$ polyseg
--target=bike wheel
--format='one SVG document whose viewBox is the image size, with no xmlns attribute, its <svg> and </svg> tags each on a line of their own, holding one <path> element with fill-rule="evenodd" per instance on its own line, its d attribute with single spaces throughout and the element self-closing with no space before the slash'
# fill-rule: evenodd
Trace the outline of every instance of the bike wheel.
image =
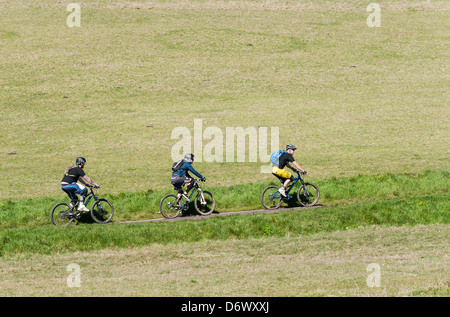
<svg viewBox="0 0 450 317">
<path fill-rule="evenodd" d="M 176 196 L 172 194 L 168 194 L 161 199 L 160 204 L 160 211 L 163 216 L 170 219 L 176 217 L 181 213 L 182 209 L 177 203 L 177 198 Z"/>
<path fill-rule="evenodd" d="M 112 219 L 114 213 L 114 209 L 112 203 L 105 199 L 98 199 L 93 205 L 91 209 L 91 216 L 95 222 L 102 224 L 107 223 Z"/>
<path fill-rule="evenodd" d="M 51 212 L 51 219 L 53 224 L 57 226 L 66 226 L 70 224 L 71 224 L 74 219 L 72 216 L 69 216 L 70 209 L 70 205 L 66 203 L 57 203 L 53 208 Z"/>
<path fill-rule="evenodd" d="M 310 183 L 305 183 L 304 185 L 300 186 L 300 187 L 297 193 L 297 198 L 299 203 L 303 206 L 310 207 L 308 206 L 313 206 L 318 202 L 320 194 L 319 191 L 318 187 L 314 184 Z"/>
<path fill-rule="evenodd" d="M 279 192 L 278 191 L 278 187 L 274 185 L 270 185 L 264 189 L 261 195 L 261 202 L 263 206 L 267 209 L 274 209 L 279 208 L 283 200 L 283 198 Z"/>
<path fill-rule="evenodd" d="M 202 215 L 209 215 L 214 211 L 215 205 L 215 200 L 213 196 L 210 192 L 206 191 L 203 191 L 197 195 L 194 201 L 194 205 L 197 212 Z"/>
</svg>

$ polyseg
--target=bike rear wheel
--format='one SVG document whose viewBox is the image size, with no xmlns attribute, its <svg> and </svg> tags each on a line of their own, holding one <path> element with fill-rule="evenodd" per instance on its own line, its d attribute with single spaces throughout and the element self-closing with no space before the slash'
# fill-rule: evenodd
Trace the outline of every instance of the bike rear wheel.
<svg viewBox="0 0 450 317">
<path fill-rule="evenodd" d="M 110 222 L 114 214 L 114 210 L 113 206 L 111 202 L 105 199 L 98 199 L 93 205 L 91 209 L 91 218 L 98 223 L 102 224 Z"/>
<path fill-rule="evenodd" d="M 66 226 L 72 223 L 74 219 L 74 217 L 70 215 L 69 214 L 69 213 L 71 209 L 69 204 L 67 203 L 57 203 L 53 208 L 51 212 L 51 219 L 53 224 L 57 226 Z"/>
<path fill-rule="evenodd" d="M 160 211 L 162 215 L 166 218 L 170 218 L 169 219 L 177 217 L 182 211 L 182 208 L 178 205 L 176 196 L 172 194 L 168 194 L 161 199 L 160 204 Z"/>
<path fill-rule="evenodd" d="M 279 192 L 278 191 L 278 187 L 274 185 L 270 185 L 264 189 L 261 195 L 261 202 L 263 206 L 267 209 L 274 209 L 279 208 L 283 200 L 283 198 Z"/>
<path fill-rule="evenodd" d="M 197 195 L 194 201 L 194 205 L 197 212 L 202 215 L 209 215 L 214 211 L 215 205 L 215 200 L 213 196 L 210 192 L 206 191 L 203 191 Z"/>
<path fill-rule="evenodd" d="M 314 184 L 310 183 L 306 183 L 301 186 L 300 187 L 297 193 L 297 198 L 299 203 L 303 206 L 304 206 L 308 207 L 313 206 L 318 202 L 320 194 L 319 191 L 318 187 Z"/>
</svg>

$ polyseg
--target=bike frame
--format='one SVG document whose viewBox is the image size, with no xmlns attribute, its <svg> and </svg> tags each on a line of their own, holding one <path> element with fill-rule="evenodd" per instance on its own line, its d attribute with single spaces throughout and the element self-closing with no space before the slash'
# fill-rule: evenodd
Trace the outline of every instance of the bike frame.
<svg viewBox="0 0 450 317">
<path fill-rule="evenodd" d="M 86 196 L 84 202 L 85 205 L 87 206 L 91 199 L 94 198 L 95 201 L 97 201 L 97 197 L 93 191 L 92 187 L 88 187 L 90 191 Z M 74 207 L 79 205 L 80 201 L 80 199 L 78 199 L 78 200 Z"/>
<path fill-rule="evenodd" d="M 191 200 L 192 202 L 192 198 L 196 192 L 197 194 L 197 195 L 201 195 L 202 191 L 198 184 L 198 180 L 194 180 L 195 182 L 190 194 L 189 195 L 189 202 L 187 201 L 186 200 L 182 206 L 182 208 L 188 205 Z M 197 192 L 198 190 L 198 193 Z"/>
<path fill-rule="evenodd" d="M 290 191 L 296 184 L 296 183 L 300 181 L 303 185 L 305 184 L 303 179 L 301 178 L 299 173 L 296 174 L 299 176 L 295 177 L 294 176 L 294 181 L 292 182 L 291 183 L 286 190 L 286 194 L 288 195 Z M 288 197 L 284 198 L 286 199 L 288 198 L 290 199 L 289 195 Z"/>
<path fill-rule="evenodd" d="M 196 180 L 193 188 L 189 196 L 189 200 L 191 200 L 194 195 L 195 192 L 196 194 L 198 187 L 197 182 Z"/>
</svg>

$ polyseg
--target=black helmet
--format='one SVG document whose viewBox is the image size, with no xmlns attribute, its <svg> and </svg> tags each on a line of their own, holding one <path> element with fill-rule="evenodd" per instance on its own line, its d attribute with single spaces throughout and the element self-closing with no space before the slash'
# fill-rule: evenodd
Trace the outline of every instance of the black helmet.
<svg viewBox="0 0 450 317">
<path fill-rule="evenodd" d="M 86 159 L 82 157 L 77 157 L 76 160 L 76 165 L 84 164 L 86 163 Z"/>
<path fill-rule="evenodd" d="M 288 144 L 287 146 L 286 144 L 286 150 L 293 149 L 291 150 L 295 150 L 298 148 L 292 144 Z"/>
<path fill-rule="evenodd" d="M 192 159 L 193 161 L 194 157 L 194 154 L 190 153 L 186 154 L 184 156 L 185 161 L 186 160 L 190 160 Z"/>
</svg>

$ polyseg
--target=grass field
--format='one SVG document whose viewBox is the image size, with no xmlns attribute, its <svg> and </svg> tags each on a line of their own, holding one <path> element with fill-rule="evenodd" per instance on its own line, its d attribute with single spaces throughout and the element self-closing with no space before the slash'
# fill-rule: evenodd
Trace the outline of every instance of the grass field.
<svg viewBox="0 0 450 317">
<path fill-rule="evenodd" d="M 346 178 L 334 178 L 316 182 L 321 192 L 320 204 L 330 207 L 339 206 L 358 202 L 377 201 L 381 202 L 380 207 L 394 200 L 412 199 L 416 203 L 420 202 L 417 197 L 447 197 L 450 191 L 449 172 L 428 172 L 420 174 L 407 174 L 403 175 L 383 174 L 370 176 L 362 175 Z M 0 202 L 0 228 L 32 227 L 51 223 L 50 212 L 53 206 L 61 201 L 69 202 L 68 197 L 60 198 L 44 197 L 39 199 L 5 200 Z M 163 217 L 159 212 L 159 204 L 161 199 L 165 194 L 173 192 L 171 188 L 167 190 L 123 193 L 100 196 L 106 198 L 113 202 L 115 210 L 113 221 L 140 220 L 159 218 Z M 262 182 L 244 185 L 235 185 L 224 187 L 205 187 L 214 194 L 217 206 L 214 212 L 221 213 L 226 212 L 259 209 L 263 208 L 260 199 L 261 192 L 269 183 Z M 92 222 L 90 214 L 86 213 L 79 223 L 88 223 Z M 285 207 L 297 207 L 301 205 L 293 201 L 281 206 Z M 195 214 L 192 205 L 187 214 Z M 296 193 L 297 185 L 292 193 Z M 275 181 L 270 184 L 277 184 Z"/>
<path fill-rule="evenodd" d="M 265 214 L 252 216 L 244 215 L 235 215 L 223 217 L 217 217 L 199 221 L 184 221 L 157 223 L 139 223 L 104 225 L 83 225 L 61 229 L 50 224 L 38 226 L 3 229 L 0 233 L 0 255 L 11 257 L 18 255 L 31 255 L 35 253 L 46 254 L 55 254 L 76 251 L 92 251 L 110 247 L 115 248 L 140 247 L 155 244 L 176 244 L 182 242 L 191 242 L 217 240 L 258 238 L 273 236 L 307 235 L 322 232 L 345 231 L 349 229 L 375 225 L 384 226 L 407 226 L 437 224 L 450 224 L 449 194 L 435 196 L 431 195 L 413 196 L 406 198 L 349 204 L 334 206 L 301 210 L 286 210 L 273 214 Z"/>
<path fill-rule="evenodd" d="M 314 1 L 306 3 L 289 1 L 84 1 L 81 7 L 81 27 L 68 28 L 66 4 L 49 0 L 32 1 L 2 1 L 0 15 L 1 111 L 1 167 L 0 198 L 22 198 L 61 195 L 59 181 L 65 168 L 79 155 L 88 158 L 86 173 L 111 193 L 165 188 L 169 186 L 172 147 L 178 141 L 171 139 L 172 129 L 182 125 L 193 131 L 194 119 L 203 119 L 203 127 L 216 126 L 224 131 L 226 127 L 278 127 L 280 131 L 280 146 L 291 142 L 300 147 L 296 158 L 315 179 L 364 174 L 422 172 L 428 169 L 448 170 L 449 107 L 448 72 L 448 1 L 400 1 L 382 2 L 382 26 L 378 28 L 367 27 L 366 1 Z M 247 161 L 242 163 L 196 163 L 197 168 L 208 177 L 212 186 L 268 181 L 273 176 L 259 173 L 260 162 L 252 163 Z"/>
<path fill-rule="evenodd" d="M 182 0 L 177 1 L 111 0 L 81 1 L 81 27 L 67 26 L 67 2 L 48 0 L 0 0 L 0 296 L 328 296 L 449 296 L 448 248 L 450 187 L 449 54 L 449 1 L 380 1 L 381 27 L 369 27 L 366 22 L 368 1 Z M 267 215 L 234 216 L 172 223 L 95 225 L 88 222 L 62 230 L 49 224 L 49 209 L 57 202 L 68 199 L 59 187 L 63 172 L 79 156 L 87 157 L 86 173 L 102 186 L 100 194 L 113 201 L 116 208 L 115 220 L 135 220 L 159 217 L 155 210 L 163 194 L 172 191 L 170 181 L 171 152 L 179 140 L 171 136 L 179 126 L 191 132 L 192 152 L 206 156 L 214 139 L 205 132 L 214 128 L 225 133 L 228 128 L 279 128 L 279 147 L 291 142 L 300 148 L 294 157 L 308 172 L 307 180 L 318 184 L 321 191 L 320 211 L 290 211 Z M 274 177 L 259 171 L 264 161 L 250 162 L 251 140 L 247 138 L 244 163 L 234 160 L 198 161 L 194 165 L 207 179 L 206 188 L 215 194 L 218 212 L 260 208 L 259 193 Z M 82 269 L 82 288 L 69 288 L 65 283 L 68 263 L 78 263 Z M 382 287 L 370 288 L 365 284 L 370 262 L 381 265 Z M 194 120 L 201 120 L 204 135 L 199 148 L 194 139 Z M 100 262 L 107 270 L 95 271 Z"/>
<path fill-rule="evenodd" d="M 7 296 L 201 296 L 241 296 L 245 297 L 274 296 L 449 296 L 448 257 L 448 241 L 450 233 L 448 225 L 420 225 L 413 227 L 371 227 L 308 235 L 243 239 L 229 239 L 221 241 L 197 242 L 187 242 L 170 246 L 155 244 L 150 247 L 117 249 L 110 248 L 94 252 L 74 252 L 49 256 L 44 255 L 0 261 L 0 271 L 3 277 L 0 281 L 0 296 Z M 380 265 L 381 287 L 369 287 L 366 280 L 370 274 L 366 269 L 371 262 Z M 70 274 L 66 267 L 72 263 L 78 264 L 81 269 L 81 287 L 68 287 L 67 280 Z"/>
</svg>

